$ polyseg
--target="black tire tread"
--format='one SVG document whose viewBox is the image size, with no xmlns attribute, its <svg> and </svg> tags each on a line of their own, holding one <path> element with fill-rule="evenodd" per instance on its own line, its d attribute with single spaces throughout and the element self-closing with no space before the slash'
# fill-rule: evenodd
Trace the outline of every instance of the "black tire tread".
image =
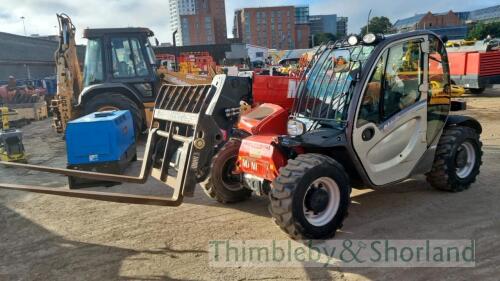
<svg viewBox="0 0 500 281">
<path fill-rule="evenodd" d="M 213 178 L 217 176 L 213 174 L 221 171 L 216 166 L 222 162 L 219 161 L 224 161 L 224 157 L 235 153 L 237 154 L 242 141 L 238 139 L 231 139 L 224 145 L 212 159 L 210 171 L 208 176 L 206 180 L 200 184 L 207 196 L 214 199 L 223 204 L 234 203 L 243 201 L 249 198 L 252 194 L 252 190 L 243 187 L 242 189 L 237 192 L 226 189 L 215 181 Z"/>
<path fill-rule="evenodd" d="M 333 159 L 327 156 L 319 154 L 308 153 L 299 155 L 294 159 L 288 161 L 288 164 L 280 169 L 280 174 L 273 183 L 273 187 L 270 193 L 270 200 L 269 211 L 278 226 L 293 239 L 303 239 L 311 236 L 305 228 L 292 217 L 292 199 L 295 186 L 306 173 L 313 168 L 324 163 L 328 163 L 342 173 L 348 186 L 349 186 L 349 178 L 343 166 Z M 344 213 L 340 212 L 339 224 L 335 226 L 337 231 L 342 227 L 342 223 L 347 215 L 347 212 Z M 329 238 L 334 236 L 336 231 L 334 231 L 327 236 L 321 238 Z"/>
<path fill-rule="evenodd" d="M 427 181 L 435 188 L 439 190 L 454 192 L 458 192 L 463 191 L 469 188 L 471 184 L 475 182 L 480 172 L 480 167 L 482 164 L 482 143 L 476 131 L 469 127 L 457 126 L 453 127 L 445 128 L 437 147 L 433 166 L 430 172 L 426 174 Z M 453 152 L 454 148 L 461 139 L 472 139 L 476 141 L 480 151 L 478 155 L 476 155 L 478 163 L 470 175 L 467 182 L 458 181 L 454 175 L 456 172 L 449 164 L 450 158 Z"/>
</svg>

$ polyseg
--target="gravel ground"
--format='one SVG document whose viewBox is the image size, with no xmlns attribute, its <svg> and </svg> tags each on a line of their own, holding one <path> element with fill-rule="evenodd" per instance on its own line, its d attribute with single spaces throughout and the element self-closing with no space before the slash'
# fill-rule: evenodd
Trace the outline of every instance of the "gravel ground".
<svg viewBox="0 0 500 281">
<path fill-rule="evenodd" d="M 500 189 L 500 122 L 500 90 L 496 89 L 479 96 L 466 96 L 469 107 L 466 113 L 479 119 L 483 126 L 484 162 L 478 180 L 470 190 L 455 194 L 435 191 L 421 178 L 407 181 L 390 188 L 374 190 L 354 190 L 349 217 L 336 239 L 475 239 L 477 267 L 471 268 L 230 268 L 211 267 L 208 263 L 208 241 L 216 239 L 288 239 L 271 220 L 267 210 L 267 199 L 255 197 L 237 205 L 223 205 L 208 199 L 199 188 L 194 197 L 186 199 L 184 204 L 177 208 L 129 205 L 0 190 L 0 280 L 329 280 L 333 279 L 348 280 L 497 280 L 500 275 Z M 24 127 L 26 146 L 30 163 L 63 167 L 66 161 L 63 141 L 50 128 L 50 122 L 46 120 Z M 60 186 L 66 183 L 65 177 L 0 167 L 1 182 Z M 130 191 L 140 189 L 146 193 L 165 194 L 169 191 L 159 182 L 151 180 L 144 186 L 125 185 L 115 186 L 111 190 Z M 131 173 L 138 168 L 133 166 Z"/>
</svg>

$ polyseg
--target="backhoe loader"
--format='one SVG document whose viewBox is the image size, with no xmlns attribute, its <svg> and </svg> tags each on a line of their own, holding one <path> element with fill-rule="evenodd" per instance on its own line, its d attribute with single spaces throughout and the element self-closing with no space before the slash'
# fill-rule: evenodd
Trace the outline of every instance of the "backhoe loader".
<svg viewBox="0 0 500 281">
<path fill-rule="evenodd" d="M 155 34 L 148 28 L 119 28 L 85 29 L 83 34 L 87 41 L 85 60 L 82 73 L 80 69 L 76 50 L 75 35 L 76 29 L 68 15 L 58 14 L 60 42 L 55 55 L 57 74 L 57 94 L 51 103 L 51 107 L 54 113 L 54 126 L 59 133 L 64 133 L 67 122 L 78 117 L 98 111 L 115 110 L 129 110 L 133 117 L 135 131 L 137 136 L 146 129 L 151 118 L 155 99 L 160 88 L 163 83 L 161 74 L 157 70 L 155 56 L 148 38 Z"/>
<path fill-rule="evenodd" d="M 172 206 L 181 204 L 184 196 L 192 196 L 196 184 L 218 177 L 230 181 L 230 185 L 215 185 L 217 195 L 245 200 L 252 192 L 269 197 L 271 214 L 278 226 L 294 239 L 305 238 L 322 239 L 332 237 L 342 226 L 347 215 L 352 187 L 378 187 L 390 185 L 420 174 L 426 174 L 428 182 L 437 189 L 456 192 L 469 188 L 476 178 L 482 163 L 481 124 L 473 118 L 449 113 L 466 108 L 464 102 L 452 101 L 447 56 L 443 41 L 431 31 L 416 31 L 389 36 L 368 34 L 361 38 L 354 36 L 323 45 L 318 49 L 311 64 L 301 77 L 296 91 L 292 94 L 295 100 L 289 118 L 283 118 L 278 105 L 263 104 L 251 111 L 245 120 L 248 131 L 258 127 L 250 137 L 227 139 L 227 132 L 233 129 L 238 120 L 235 116 L 241 100 L 247 94 L 251 82 L 248 78 L 217 75 L 210 86 L 163 86 L 157 95 L 141 170 L 138 176 L 115 175 L 20 164 L 0 162 L 4 165 L 72 176 L 118 182 L 144 183 L 151 176 L 173 187 L 173 194 L 170 198 L 80 190 L 70 190 L 0 183 L 1 188 L 126 203 Z M 430 70 L 430 60 L 440 64 L 439 72 Z M 412 52 L 409 63 L 403 59 L 410 45 Z M 218 164 L 224 169 L 213 170 L 214 161 L 227 161 Z"/>
</svg>

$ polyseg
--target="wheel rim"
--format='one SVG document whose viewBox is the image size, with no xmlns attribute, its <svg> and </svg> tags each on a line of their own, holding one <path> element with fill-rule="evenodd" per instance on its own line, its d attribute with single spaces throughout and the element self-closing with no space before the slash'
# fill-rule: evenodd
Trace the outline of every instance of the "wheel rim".
<svg viewBox="0 0 500 281">
<path fill-rule="evenodd" d="M 471 173 L 475 165 L 476 157 L 475 150 L 473 144 L 467 141 L 460 145 L 457 149 L 455 160 L 456 168 L 456 173 L 459 178 L 464 178 L 468 177 Z"/>
<path fill-rule="evenodd" d="M 310 184 L 306 191 L 303 202 L 303 212 L 307 221 L 312 225 L 320 227 L 330 223 L 335 216 L 340 206 L 340 190 L 336 182 L 332 178 L 326 177 L 320 177 Z M 325 195 L 327 201 L 325 201 Z"/>
</svg>

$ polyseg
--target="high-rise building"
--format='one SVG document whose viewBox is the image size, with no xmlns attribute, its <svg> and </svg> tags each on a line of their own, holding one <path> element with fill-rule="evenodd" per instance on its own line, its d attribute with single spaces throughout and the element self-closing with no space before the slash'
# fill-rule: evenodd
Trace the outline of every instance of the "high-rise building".
<svg viewBox="0 0 500 281">
<path fill-rule="evenodd" d="M 310 33 L 308 20 L 309 16 L 309 7 L 281 6 L 275 7 L 244 8 L 235 12 L 233 34 L 235 38 L 240 38 L 244 43 L 278 49 L 308 48 L 309 44 L 309 37 Z"/>
<path fill-rule="evenodd" d="M 311 34 L 328 33 L 335 35 L 337 34 L 337 16 L 336 14 L 333 14 L 329 15 L 311 15 L 309 18 L 310 24 Z"/>
<path fill-rule="evenodd" d="M 240 9 L 236 9 L 238 10 L 235 10 L 233 21 L 233 31 L 232 29 L 233 38 L 242 38 L 242 21 L 240 20 L 241 18 L 242 10 Z"/>
<path fill-rule="evenodd" d="M 176 44 L 182 46 L 189 45 L 218 44 L 227 42 L 226 28 L 225 5 L 224 0 L 170 0 L 171 30 L 177 32 L 175 36 Z"/>
<path fill-rule="evenodd" d="M 337 17 L 337 36 L 339 37 L 343 37 L 347 35 L 348 25 L 348 18 L 346 17 Z"/>
</svg>

